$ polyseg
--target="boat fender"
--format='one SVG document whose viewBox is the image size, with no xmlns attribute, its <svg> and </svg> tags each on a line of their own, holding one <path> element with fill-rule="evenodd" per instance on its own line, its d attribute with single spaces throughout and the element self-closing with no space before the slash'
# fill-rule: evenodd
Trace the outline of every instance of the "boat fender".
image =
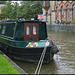
<svg viewBox="0 0 75 75">
<path fill-rule="evenodd" d="M 57 46 L 54 46 L 50 49 L 52 49 L 52 53 L 55 54 L 60 51 L 58 50 Z"/>
</svg>

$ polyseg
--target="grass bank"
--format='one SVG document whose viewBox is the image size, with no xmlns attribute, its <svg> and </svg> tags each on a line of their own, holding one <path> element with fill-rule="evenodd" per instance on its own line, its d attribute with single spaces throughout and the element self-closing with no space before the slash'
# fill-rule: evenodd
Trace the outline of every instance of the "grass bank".
<svg viewBox="0 0 75 75">
<path fill-rule="evenodd" d="M 14 69 L 10 64 L 11 63 L 7 63 L 9 62 L 1 55 L 0 56 L 0 74 L 19 74 L 21 73 L 17 72 L 18 71 Z"/>
</svg>

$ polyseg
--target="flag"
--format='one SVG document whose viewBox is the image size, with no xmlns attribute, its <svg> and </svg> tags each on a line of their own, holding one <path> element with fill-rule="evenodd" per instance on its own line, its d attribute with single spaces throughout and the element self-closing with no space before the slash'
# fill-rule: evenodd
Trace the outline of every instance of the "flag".
<svg viewBox="0 0 75 75">
<path fill-rule="evenodd" d="M 43 14 L 39 14 L 38 16 L 38 20 L 43 20 Z"/>
</svg>

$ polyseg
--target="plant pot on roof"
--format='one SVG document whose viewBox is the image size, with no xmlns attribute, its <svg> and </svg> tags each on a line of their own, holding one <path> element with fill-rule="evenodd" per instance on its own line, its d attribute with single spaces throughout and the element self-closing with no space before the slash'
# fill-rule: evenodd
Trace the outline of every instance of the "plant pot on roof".
<svg viewBox="0 0 75 75">
<path fill-rule="evenodd" d="M 59 20 L 56 20 L 55 23 L 58 24 L 59 24 Z"/>
</svg>

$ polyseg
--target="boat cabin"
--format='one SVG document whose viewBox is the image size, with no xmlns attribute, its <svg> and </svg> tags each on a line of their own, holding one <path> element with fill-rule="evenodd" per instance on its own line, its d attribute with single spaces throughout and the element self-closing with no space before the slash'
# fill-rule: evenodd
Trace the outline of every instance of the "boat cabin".
<svg viewBox="0 0 75 75">
<path fill-rule="evenodd" d="M 11 39 L 19 41 L 32 41 L 32 40 L 34 41 L 37 40 L 35 41 L 40 40 L 45 40 L 47 37 L 46 22 L 38 21 L 34 21 L 36 20 L 32 21 L 32 20 L 28 21 L 14 20 L 8 20 L 6 21 L 0 22 L 0 37 L 7 38 L 7 39 Z"/>
</svg>

